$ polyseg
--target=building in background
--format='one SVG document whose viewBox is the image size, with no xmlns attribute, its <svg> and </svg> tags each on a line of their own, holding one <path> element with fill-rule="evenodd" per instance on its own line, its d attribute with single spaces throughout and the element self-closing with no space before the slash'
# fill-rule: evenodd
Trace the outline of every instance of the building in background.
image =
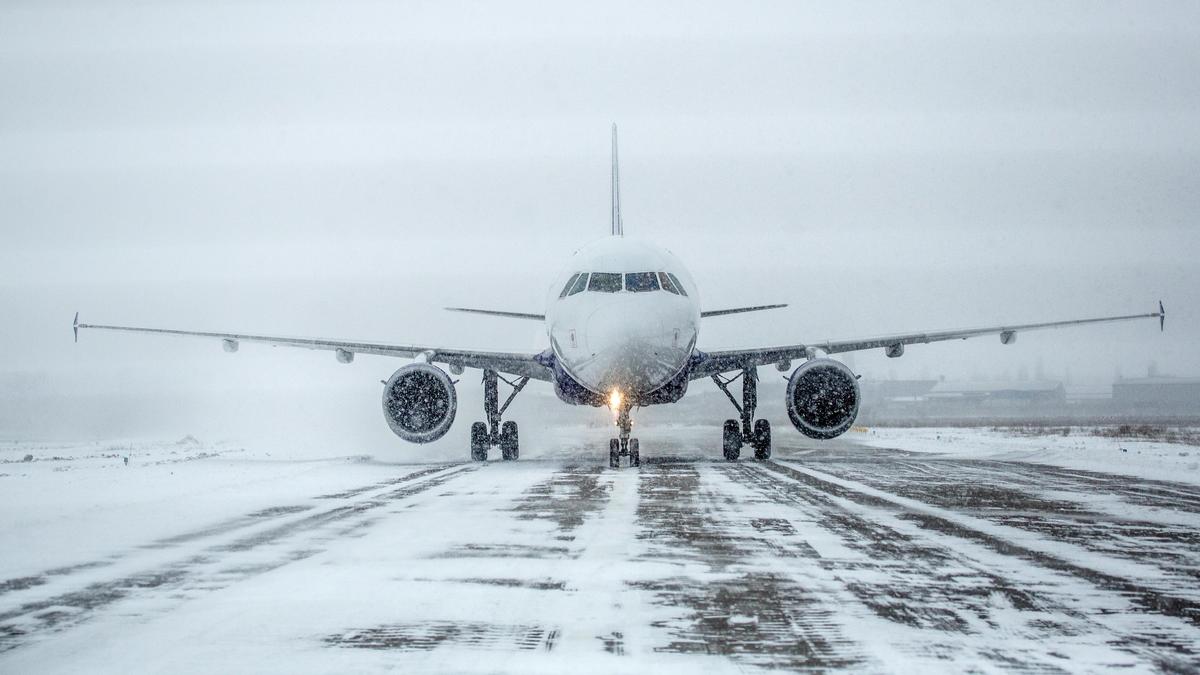
<svg viewBox="0 0 1200 675">
<path fill-rule="evenodd" d="M 1126 408 L 1144 413 L 1185 415 L 1200 413 L 1200 378 L 1164 377 L 1155 377 L 1120 379 L 1112 384 L 1112 403 L 1119 408 Z"/>
</svg>

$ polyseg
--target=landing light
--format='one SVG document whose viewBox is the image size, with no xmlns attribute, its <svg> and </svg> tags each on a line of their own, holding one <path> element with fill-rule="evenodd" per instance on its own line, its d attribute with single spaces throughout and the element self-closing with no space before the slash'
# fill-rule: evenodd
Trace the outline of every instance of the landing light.
<svg viewBox="0 0 1200 675">
<path fill-rule="evenodd" d="M 609 408 L 615 411 L 620 408 L 622 400 L 621 392 L 617 389 L 615 389 L 610 393 L 609 402 Z"/>
</svg>

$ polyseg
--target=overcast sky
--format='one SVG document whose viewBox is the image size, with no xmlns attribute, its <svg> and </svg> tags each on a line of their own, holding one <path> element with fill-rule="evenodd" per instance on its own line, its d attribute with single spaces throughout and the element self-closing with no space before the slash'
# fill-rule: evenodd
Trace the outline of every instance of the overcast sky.
<svg viewBox="0 0 1200 675">
<path fill-rule="evenodd" d="M 399 363 L 365 356 L 348 368 L 327 355 L 246 347 L 231 357 L 211 343 L 98 334 L 71 345 L 69 323 L 77 309 L 86 321 L 218 330 L 239 330 L 532 351 L 545 347 L 539 325 L 440 312 L 448 304 L 540 312 L 548 284 L 575 248 L 608 232 L 608 124 L 620 124 L 625 232 L 668 246 L 691 266 L 706 307 L 791 302 L 783 312 L 705 321 L 700 347 L 715 348 L 1148 311 L 1161 296 L 1172 315 L 1163 336 L 1149 323 L 1025 335 L 1009 348 L 992 339 L 911 348 L 901 360 L 861 353 L 854 366 L 869 377 L 1014 377 L 1040 368 L 1054 377 L 1103 381 L 1147 371 L 1199 376 L 1200 300 L 1200 3 L 797 3 L 600 3 L 589 9 L 558 3 L 228 3 L 6 2 L 0 11 L 0 389 L 25 412 L 0 415 L 0 436 L 165 433 L 199 424 L 200 411 L 250 410 L 303 394 L 318 403 L 304 413 L 337 432 L 370 423 L 371 442 L 392 443 L 378 410 L 379 384 Z"/>
</svg>

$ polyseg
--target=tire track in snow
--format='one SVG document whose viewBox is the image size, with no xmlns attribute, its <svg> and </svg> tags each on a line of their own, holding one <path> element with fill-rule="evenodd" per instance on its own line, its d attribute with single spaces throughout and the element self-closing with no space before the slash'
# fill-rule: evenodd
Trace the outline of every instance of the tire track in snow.
<svg viewBox="0 0 1200 675">
<path fill-rule="evenodd" d="M 19 647 L 31 640 L 52 632 L 60 632 L 89 619 L 101 610 L 119 601 L 155 595 L 159 599 L 178 603 L 198 592 L 209 592 L 316 554 L 323 549 L 314 546 L 342 536 L 348 536 L 371 522 L 371 511 L 438 486 L 479 467 L 472 465 L 453 465 L 428 468 L 397 478 L 374 484 L 367 490 L 353 491 L 348 499 L 323 494 L 316 499 L 333 499 L 343 502 L 224 543 L 213 543 L 180 559 L 155 564 L 137 571 L 123 573 L 105 580 L 94 581 L 74 590 L 16 603 L 8 609 L 0 608 L 0 653 Z M 174 547 L 183 543 L 195 543 L 239 531 L 256 522 L 240 518 L 227 521 L 228 526 L 205 528 L 160 541 L 169 543 L 165 546 L 143 547 L 143 551 Z M 298 548 L 293 542 L 306 534 L 318 535 L 322 530 L 353 519 L 347 526 L 333 531 L 325 539 L 315 535 Z M 299 512 L 291 507 L 262 511 L 272 520 L 279 520 Z M 118 566 L 128 569 L 138 567 L 135 559 Z"/>
<path fill-rule="evenodd" d="M 505 604 L 530 609 L 504 613 L 509 623 L 490 613 L 469 614 L 449 622 L 443 616 L 400 614 L 386 623 L 349 628 L 320 638 L 322 644 L 331 647 L 406 652 L 485 650 L 508 653 L 525 652 L 599 651 L 602 632 L 612 628 L 611 622 L 589 623 L 582 612 L 555 612 L 552 607 L 603 606 L 624 587 L 595 576 L 595 567 L 614 565 L 606 549 L 596 561 L 597 550 L 613 543 L 609 524 L 616 475 L 599 464 L 559 463 L 547 476 L 540 475 L 545 466 L 536 463 L 508 464 L 496 476 L 508 485 L 496 489 L 509 500 L 491 505 L 489 532 L 500 536 L 465 541 L 459 534 L 449 530 L 442 549 L 427 556 L 447 564 L 433 574 L 431 569 L 401 583 L 438 584 L 446 595 L 458 595 L 463 584 L 479 588 L 471 593 L 484 608 L 492 598 L 505 598 Z M 513 496 L 510 488 L 532 478 L 530 483 Z M 563 614 L 575 619 L 568 628 L 559 623 Z"/>
<path fill-rule="evenodd" d="M 1190 500 L 1154 484 L 1148 488 L 1163 498 L 1148 509 L 1145 504 L 1146 486 L 1132 479 L 1122 479 L 1120 488 L 1114 476 L 1064 474 L 1020 463 L 947 460 L 931 460 L 915 470 L 909 470 L 915 462 L 887 462 L 821 463 L 823 472 L 910 499 L 970 515 L 1001 525 L 1028 531 L 1039 536 L 1075 545 L 1099 554 L 1122 558 L 1158 568 L 1163 575 L 1159 587 L 1189 588 L 1200 582 L 1200 534 L 1190 513 Z M 1105 510 L 1092 509 L 1096 495 L 1111 487 L 1116 491 L 1111 495 L 1119 500 L 1133 492 L 1135 507 L 1123 500 Z M 1152 522 L 1144 518 L 1153 516 L 1174 522 Z M 1200 594 L 1192 594 L 1191 600 L 1200 602 Z M 1163 509 L 1173 512 L 1164 516 Z"/>
<path fill-rule="evenodd" d="M 1200 668 L 1196 645 L 1200 644 L 1200 633 L 1196 630 L 1191 602 L 1130 581 L 1128 577 L 1097 571 L 1048 552 L 1049 547 L 1023 536 L 1019 542 L 1001 536 L 1002 528 L 936 507 L 921 504 L 804 467 L 795 467 L 768 461 L 757 471 L 772 475 L 778 491 L 805 502 L 824 501 L 849 513 L 857 511 L 919 546 L 941 549 L 943 557 L 973 569 L 988 581 L 984 587 L 1017 589 L 1029 602 L 1011 604 L 1019 611 L 1046 614 L 1019 620 L 1018 633 L 1032 640 L 1052 637 L 1064 648 L 1074 642 L 1093 643 L 1089 649 L 1101 650 L 1112 645 L 1144 665 Z M 896 595 L 908 602 L 900 586 L 884 585 L 873 589 L 881 597 Z M 945 607 L 963 608 L 963 598 L 945 597 Z M 923 556 L 916 550 L 900 559 L 919 561 Z M 1096 665 L 1120 665 L 1121 660 L 1099 660 Z M 998 656 L 1004 653 L 993 640 L 990 647 Z M 971 612 L 979 612 L 979 605 L 965 604 Z"/>
<path fill-rule="evenodd" d="M 208 539 L 215 539 L 234 532 L 259 526 L 313 509 L 316 504 L 298 504 L 270 507 L 216 522 L 172 536 L 160 538 L 137 547 L 148 550 L 168 549 Z M 69 577 L 80 572 L 112 566 L 137 554 L 136 550 L 117 553 L 104 559 L 69 566 L 50 569 L 36 574 L 0 581 L 0 598 L 11 592 L 25 590 L 44 585 L 52 581 L 58 581 L 57 577 Z M 398 485 L 444 470 L 453 465 L 442 464 L 425 468 L 399 477 L 381 481 L 335 494 L 323 494 L 312 499 L 344 499 L 370 491 Z"/>
<path fill-rule="evenodd" d="M 858 647 L 847 638 L 827 597 L 806 584 L 791 571 L 798 559 L 813 557 L 815 551 L 791 537 L 796 533 L 785 520 L 766 518 L 743 518 L 738 504 L 721 493 L 725 481 L 721 465 L 690 462 L 659 462 L 643 465 L 639 478 L 638 537 L 648 548 L 644 558 L 707 568 L 705 573 L 690 572 L 631 583 L 673 618 L 655 620 L 652 625 L 669 633 L 670 641 L 655 648 L 658 652 L 725 656 L 740 664 L 789 669 L 825 669 L 850 667 L 862 661 Z"/>
</svg>

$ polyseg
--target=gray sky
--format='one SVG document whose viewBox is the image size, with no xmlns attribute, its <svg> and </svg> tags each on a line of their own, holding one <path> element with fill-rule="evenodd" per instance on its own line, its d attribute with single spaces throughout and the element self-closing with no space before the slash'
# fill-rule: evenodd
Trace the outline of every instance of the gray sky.
<svg viewBox="0 0 1200 675">
<path fill-rule="evenodd" d="M 327 355 L 247 348 L 232 358 L 211 343 L 93 334 L 72 346 L 68 324 L 76 308 L 86 320 L 220 330 L 246 330 L 501 349 L 541 349 L 540 326 L 439 312 L 447 303 L 539 312 L 551 278 L 574 248 L 608 231 L 608 123 L 620 124 L 626 232 L 668 245 L 690 265 L 708 308 L 765 302 L 792 302 L 784 312 L 706 321 L 700 346 L 712 348 L 1145 311 L 1161 296 L 1172 313 L 1165 336 L 1149 323 L 1026 335 L 1013 347 L 979 341 L 912 348 L 901 360 L 858 354 L 854 366 L 870 377 L 1001 377 L 1036 368 L 1082 380 L 1142 374 L 1152 360 L 1162 372 L 1198 376 L 1200 212 L 1200 5 L 1193 3 L 1041 3 L 603 3 L 591 9 L 554 3 L 498 7 L 491 3 L 224 3 L 8 2 L 0 7 L 0 375 L 0 397 L 21 403 L 0 419 L 0 435 L 173 433 L 178 428 L 214 429 L 235 409 L 254 428 L 258 405 L 287 420 L 286 400 L 302 400 L 337 435 L 369 423 L 369 442 L 391 443 L 377 407 L 378 381 L 399 364 L 364 357 L 347 369 Z"/>
</svg>

